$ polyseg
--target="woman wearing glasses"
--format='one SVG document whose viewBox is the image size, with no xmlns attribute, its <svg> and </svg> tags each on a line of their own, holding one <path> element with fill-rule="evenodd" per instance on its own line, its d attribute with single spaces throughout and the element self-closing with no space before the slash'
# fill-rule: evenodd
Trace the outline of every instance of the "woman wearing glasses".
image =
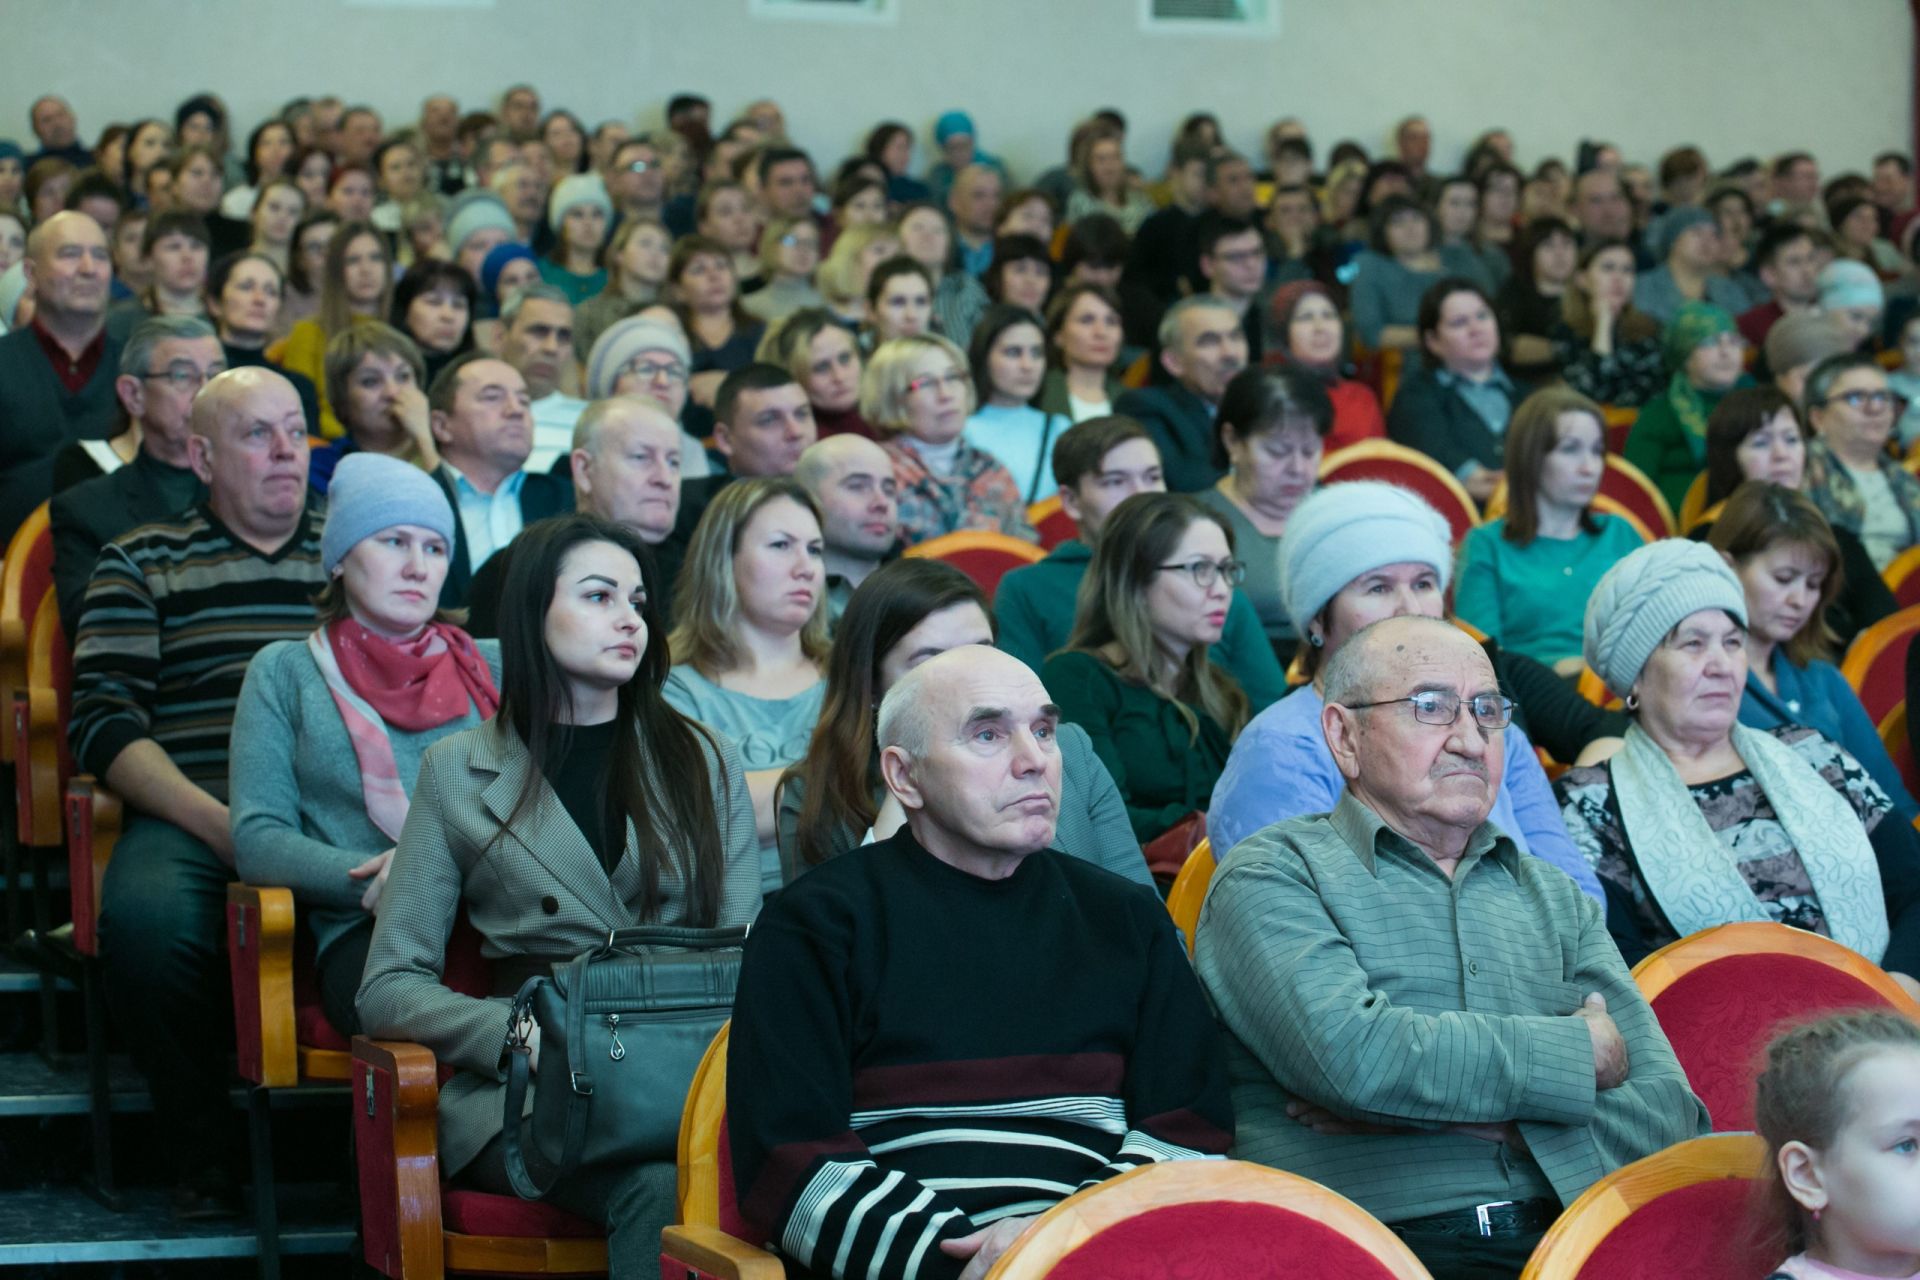
<svg viewBox="0 0 1920 1280">
<path fill-rule="evenodd" d="M 960 530 L 988 530 L 1030 539 L 1036 535 L 1026 520 L 1022 493 L 1010 472 L 990 455 L 966 442 L 962 434 L 975 404 L 966 357 L 951 341 L 937 335 L 922 334 L 886 341 L 875 351 L 861 379 L 860 414 L 876 431 L 893 462 L 898 486 L 900 531 L 908 545 Z"/>
<path fill-rule="evenodd" d="M 1774 921 L 1829 936 L 1884 968 L 1913 995 L 1920 991 L 1911 974 L 1920 973 L 1920 836 L 1894 812 L 1859 761 L 1815 730 L 1795 725 L 1760 731 L 1737 722 L 1747 670 L 1747 599 L 1740 580 L 1716 549 L 1683 540 L 1663 540 L 1629 554 L 1602 579 L 1589 603 L 1584 630 L 1585 658 L 1634 717 L 1621 750 L 1602 765 L 1571 769 L 1557 783 L 1565 824 L 1605 887 L 1608 929 L 1629 965 L 1669 942 L 1716 925 L 1739 921 Z"/>
<path fill-rule="evenodd" d="M 1209 648 L 1220 640 L 1235 585 L 1245 576 L 1225 521 L 1189 495 L 1144 492 L 1122 502 L 1107 520 L 1088 567 L 1068 647 L 1047 659 L 1041 675 L 1065 722 L 1083 727 L 1122 795 L 1136 839 L 1147 843 L 1209 805 L 1237 733 L 1249 721 L 1250 705 L 1244 690 L 1210 657 Z"/>
<path fill-rule="evenodd" d="M 1675 512 L 1682 506 L 1687 490 L 1706 464 L 1707 420 L 1728 391 L 1752 382 L 1742 371 L 1745 345 L 1732 317 L 1725 309 L 1703 301 L 1683 304 L 1665 331 L 1664 354 L 1670 380 L 1665 391 L 1645 403 L 1628 437 L 1623 456 L 1657 485 Z"/>
<path fill-rule="evenodd" d="M 1292 513 L 1280 546 L 1281 585 L 1289 615 L 1304 640 L 1299 664 L 1310 681 L 1254 718 L 1240 735 L 1212 797 L 1207 832 L 1215 848 L 1224 850 L 1271 823 L 1331 810 L 1346 784 L 1321 731 L 1321 677 L 1330 658 L 1367 625 L 1395 616 L 1442 617 L 1453 556 L 1448 525 L 1431 506 L 1407 490 L 1380 482 L 1354 481 L 1319 488 Z M 1599 886 L 1567 835 L 1544 770 L 1534 751 L 1534 737 L 1560 760 L 1574 759 L 1624 728 L 1624 719 L 1583 702 L 1549 667 L 1488 646 L 1501 686 L 1515 693 L 1522 713 L 1503 733 L 1505 769 L 1489 818 L 1523 850 L 1556 864 L 1598 900 Z"/>
<path fill-rule="evenodd" d="M 1807 447 L 1807 492 L 1831 524 L 1859 536 L 1877 570 L 1884 570 L 1900 553 L 1920 540 L 1920 482 L 1886 451 L 1900 409 L 1888 387 L 1887 376 L 1871 356 L 1855 354 L 1832 357 L 1816 367 L 1806 382 L 1806 407 L 1813 438 Z"/>
</svg>

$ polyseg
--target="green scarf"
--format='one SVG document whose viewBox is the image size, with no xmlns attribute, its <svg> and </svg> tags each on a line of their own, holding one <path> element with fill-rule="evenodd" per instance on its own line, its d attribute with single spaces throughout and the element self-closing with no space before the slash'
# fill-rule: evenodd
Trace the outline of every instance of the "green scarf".
<svg viewBox="0 0 1920 1280">
<path fill-rule="evenodd" d="M 1663 349 L 1665 362 L 1671 373 L 1667 396 L 1683 429 L 1695 462 L 1704 462 L 1708 417 L 1725 394 L 1725 390 L 1697 388 L 1686 375 L 1686 363 L 1700 346 L 1724 333 L 1737 332 L 1735 319 L 1723 308 L 1704 302 L 1688 302 L 1680 308 L 1666 330 Z"/>
</svg>

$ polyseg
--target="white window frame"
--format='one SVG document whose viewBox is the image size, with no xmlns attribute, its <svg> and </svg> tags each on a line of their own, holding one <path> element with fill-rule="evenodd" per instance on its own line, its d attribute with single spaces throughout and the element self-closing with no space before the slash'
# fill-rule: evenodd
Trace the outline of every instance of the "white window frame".
<svg viewBox="0 0 1920 1280">
<path fill-rule="evenodd" d="M 1154 12 L 1154 0 L 1140 0 L 1140 24 L 1143 31 L 1155 34 L 1221 36 L 1247 38 L 1270 38 L 1278 36 L 1281 24 L 1280 11 L 1282 0 L 1262 0 L 1266 10 L 1263 17 L 1234 21 L 1211 19 L 1178 19 L 1157 17 Z"/>
</svg>

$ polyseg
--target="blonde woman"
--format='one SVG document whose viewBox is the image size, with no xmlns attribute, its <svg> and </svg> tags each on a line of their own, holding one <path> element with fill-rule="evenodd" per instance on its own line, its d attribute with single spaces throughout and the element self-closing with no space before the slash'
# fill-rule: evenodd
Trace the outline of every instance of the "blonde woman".
<svg viewBox="0 0 1920 1280">
<path fill-rule="evenodd" d="M 1041 674 L 1065 721 L 1083 727 L 1121 792 L 1136 838 L 1145 844 L 1209 805 L 1236 736 L 1249 719 L 1250 703 L 1242 688 L 1209 655 L 1221 638 L 1236 583 L 1245 576 L 1225 520 L 1188 494 L 1142 493 L 1121 502 L 1105 523 L 1080 589 L 1074 627 L 1066 649 L 1048 659 Z"/>
<path fill-rule="evenodd" d="M 863 369 L 862 357 L 853 334 L 824 307 L 818 306 L 799 309 L 770 325 L 756 351 L 755 360 L 784 367 L 807 392 L 819 438 L 848 433 L 876 440 L 875 432 L 860 414 L 859 400 Z"/>
<path fill-rule="evenodd" d="M 741 752 L 762 850 L 763 891 L 781 888 L 775 821 L 775 794 L 780 775 L 803 756 L 822 706 L 828 637 L 823 546 L 818 508 L 803 488 L 785 477 L 738 480 L 720 490 L 699 520 L 679 573 L 673 599 L 675 624 L 668 641 L 673 663 L 663 693 L 670 706 L 728 738 Z"/>
<path fill-rule="evenodd" d="M 809 218 L 774 218 L 766 227 L 760 240 L 760 272 L 766 283 L 743 299 L 743 307 L 758 319 L 771 323 L 802 308 L 820 306 L 823 300 L 812 279 L 821 262 L 819 227 Z"/>
<path fill-rule="evenodd" d="M 976 405 L 966 356 L 951 341 L 938 335 L 922 334 L 886 341 L 873 353 L 861 381 L 860 410 L 893 461 L 898 491 L 901 536 L 910 544 L 962 529 L 989 530 L 1024 538 L 1034 538 L 1018 484 L 1008 470 L 991 455 L 965 442 L 962 432 Z"/>
<path fill-rule="evenodd" d="M 367 222 L 350 221 L 339 224 L 329 241 L 321 285 L 319 309 L 314 316 L 296 323 L 288 336 L 267 349 L 268 361 L 307 376 L 319 388 L 321 418 L 317 433 L 329 440 L 342 436 L 346 429 L 332 407 L 326 388 L 325 358 L 328 341 L 357 322 L 383 321 L 390 311 L 393 282 L 392 265 L 384 236 Z"/>
<path fill-rule="evenodd" d="M 816 276 L 816 283 L 827 305 L 842 322 L 857 328 L 866 319 L 866 292 L 871 273 L 878 264 L 900 253 L 902 245 L 892 224 L 856 224 L 842 229 Z"/>
</svg>

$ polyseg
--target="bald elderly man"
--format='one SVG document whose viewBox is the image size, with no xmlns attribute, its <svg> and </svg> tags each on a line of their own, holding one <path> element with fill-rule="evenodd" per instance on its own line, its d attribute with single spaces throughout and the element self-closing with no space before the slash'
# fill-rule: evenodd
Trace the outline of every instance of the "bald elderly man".
<svg viewBox="0 0 1920 1280">
<path fill-rule="evenodd" d="M 849 432 L 820 440 L 803 451 L 792 474 L 820 506 L 830 621 L 836 625 L 853 593 L 873 571 L 901 554 L 896 478 L 890 458 L 877 443 Z"/>
<path fill-rule="evenodd" d="M 763 909 L 747 946 L 731 1030 L 727 1103 L 737 1195 L 747 1222 L 789 1260 L 789 1275 L 976 1280 L 1035 1215 L 1076 1190 L 1146 1163 L 1222 1153 L 1231 1125 L 1218 1037 L 1171 923 L 1155 894 L 1051 848 L 1061 791 L 1057 709 L 1025 663 L 977 644 L 945 652 L 912 670 L 890 689 L 879 712 L 880 772 L 907 817 L 904 830 L 810 870 Z"/>
<path fill-rule="evenodd" d="M 172 1166 L 174 1211 L 185 1219 L 236 1213 L 236 1185 L 223 1136 L 228 1130 L 224 1045 L 230 1041 L 230 1000 L 223 942 L 225 889 L 234 876 L 227 798 L 230 726 L 248 662 L 256 651 L 275 640 L 302 640 L 315 628 L 313 597 L 325 583 L 320 560 L 321 520 L 308 510 L 306 420 L 294 386 L 269 368 L 249 367 L 217 374 L 192 401 L 187 458 L 208 496 L 177 516 L 135 528 L 105 545 L 83 598 L 74 647 L 74 691 L 70 738 L 80 769 L 103 778 L 126 803 L 127 817 L 104 881 L 100 930 L 109 1005 L 153 1095 L 160 1150 Z"/>
<path fill-rule="evenodd" d="M 98 223 L 83 213 L 68 211 L 51 216 L 28 236 L 24 270 L 35 295 L 35 318 L 30 324 L 0 336 L 0 540 L 8 539 L 38 504 L 52 496 L 54 455 L 71 440 L 111 437 L 124 425 L 115 387 L 122 342 L 106 333 L 105 321 L 113 275 L 107 240 Z"/>
<path fill-rule="evenodd" d="M 1482 647 L 1446 621 L 1401 616 L 1366 627 L 1328 663 L 1321 726 L 1347 786 L 1334 811 L 1277 822 L 1237 844 L 1216 871 L 1196 929 L 1196 968 L 1225 1028 L 1237 1123 L 1233 1154 L 1328 1184 L 1395 1229 L 1438 1279 L 1517 1277 L 1548 1224 L 1602 1174 L 1708 1129 L 1707 1118 L 1607 933 L 1600 908 L 1562 870 L 1525 854 L 1487 820 L 1504 771 L 1503 733 L 1512 713 Z"/>
<path fill-rule="evenodd" d="M 656 573 L 648 586 L 664 613 L 670 613 L 670 591 L 685 549 L 674 536 L 680 504 L 684 438 L 676 421 L 647 396 L 630 394 L 588 402 L 575 425 L 569 459 L 576 508 L 626 526 L 653 550 Z M 518 537 L 480 566 L 468 592 L 468 632 L 478 638 L 497 638 L 499 597 L 519 541 Z"/>
</svg>

